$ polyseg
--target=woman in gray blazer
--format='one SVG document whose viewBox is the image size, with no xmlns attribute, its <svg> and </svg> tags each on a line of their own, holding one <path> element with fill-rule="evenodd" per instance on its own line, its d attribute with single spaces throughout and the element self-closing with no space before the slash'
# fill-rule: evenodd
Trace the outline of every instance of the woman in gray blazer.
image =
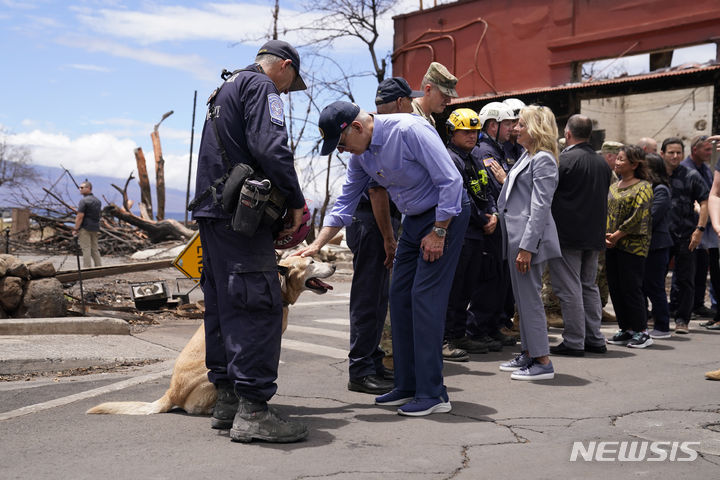
<svg viewBox="0 0 720 480">
<path fill-rule="evenodd" d="M 533 105 L 522 109 L 515 130 L 518 136 L 517 140 L 526 150 L 510 171 L 498 199 L 498 206 L 504 241 L 504 253 L 509 265 L 513 291 L 518 311 L 522 350 L 514 359 L 501 365 L 500 370 L 513 372 L 510 378 L 518 380 L 545 380 L 554 378 L 554 370 L 550 360 L 545 311 L 541 296 L 542 282 L 541 278 L 545 263 L 549 259 L 561 256 L 556 227 L 551 212 L 553 196 L 558 182 L 557 147 L 558 131 L 554 115 L 549 108 Z"/>
</svg>

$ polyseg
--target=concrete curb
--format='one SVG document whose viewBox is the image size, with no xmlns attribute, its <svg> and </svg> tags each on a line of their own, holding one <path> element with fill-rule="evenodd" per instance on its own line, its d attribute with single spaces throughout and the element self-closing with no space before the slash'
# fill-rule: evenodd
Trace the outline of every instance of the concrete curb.
<svg viewBox="0 0 720 480">
<path fill-rule="evenodd" d="M 63 318 L 40 318 L 6 319 L 0 320 L 0 335 L 126 335 L 130 335 L 130 325 L 125 321 L 117 318 L 101 317 L 65 317 Z"/>
<path fill-rule="evenodd" d="M 59 335 L 14 335 L 0 336 L 0 375 L 36 373 L 95 367 L 110 367 L 120 364 L 132 364 L 146 361 L 175 359 L 179 355 L 177 351 L 146 340 L 139 339 L 131 335 L 83 335 L 61 334 Z"/>
</svg>

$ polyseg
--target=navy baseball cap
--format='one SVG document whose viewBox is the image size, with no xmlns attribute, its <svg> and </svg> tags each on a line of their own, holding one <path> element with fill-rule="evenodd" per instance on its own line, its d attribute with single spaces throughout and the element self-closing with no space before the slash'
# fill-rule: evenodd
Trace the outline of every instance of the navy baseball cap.
<svg viewBox="0 0 720 480">
<path fill-rule="evenodd" d="M 412 90 L 407 81 L 401 77 L 393 77 L 383 80 L 378 86 L 375 101 L 376 105 L 379 105 L 391 102 L 403 97 L 415 98 L 424 96 L 424 92 Z"/>
<path fill-rule="evenodd" d="M 289 89 L 291 91 L 307 90 L 307 87 L 300 74 L 300 58 L 296 49 L 287 42 L 279 40 L 270 40 L 263 45 L 258 52 L 258 55 L 263 54 L 270 54 L 278 57 L 284 60 L 288 59 L 292 61 L 292 65 L 295 69 L 297 73 L 296 77 Z"/>
<path fill-rule="evenodd" d="M 353 103 L 341 101 L 336 101 L 325 107 L 320 115 L 318 126 L 322 137 L 324 141 L 321 150 L 321 155 L 327 155 L 333 151 L 337 146 L 343 131 L 357 116 L 360 111 L 360 107 Z"/>
</svg>

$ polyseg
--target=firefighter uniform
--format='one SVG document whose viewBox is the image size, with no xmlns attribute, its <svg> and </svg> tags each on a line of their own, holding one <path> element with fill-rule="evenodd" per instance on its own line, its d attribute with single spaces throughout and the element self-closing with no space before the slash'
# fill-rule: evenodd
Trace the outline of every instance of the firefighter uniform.
<svg viewBox="0 0 720 480">
<path fill-rule="evenodd" d="M 494 232 L 483 237 L 482 250 L 483 263 L 480 268 L 480 280 L 471 298 L 468 319 L 468 335 L 474 338 L 492 336 L 512 317 L 512 313 L 508 314 L 508 310 L 512 310 L 512 293 L 507 266 L 502 257 L 502 237 L 501 228 L 499 223 Z M 496 204 L 502 185 L 496 178 L 488 166 L 489 162 L 493 160 L 499 164 L 506 173 L 509 169 L 503 151 L 497 142 L 483 132 L 479 134 L 478 145 L 473 152 L 478 159 L 481 167 L 485 169 L 488 177 L 487 196 L 493 212 L 497 211 Z"/>
<path fill-rule="evenodd" d="M 468 324 L 468 304 L 486 274 L 487 264 L 484 244 L 486 236 L 482 228 L 488 223 L 487 213 L 491 215 L 496 211 L 494 201 L 489 201 L 486 195 L 488 182 L 487 171 L 479 159 L 477 146 L 471 152 L 465 152 L 451 143 L 447 146 L 450 156 L 463 177 L 463 182 L 466 187 L 474 179 L 481 176 L 477 184 L 476 193 L 468 192 L 471 202 L 471 212 L 469 224 L 465 234 L 459 262 L 454 277 L 447 310 L 445 334 L 445 339 L 451 343 L 455 340 L 465 337 Z M 467 349 L 462 344 L 460 348 Z"/>
</svg>

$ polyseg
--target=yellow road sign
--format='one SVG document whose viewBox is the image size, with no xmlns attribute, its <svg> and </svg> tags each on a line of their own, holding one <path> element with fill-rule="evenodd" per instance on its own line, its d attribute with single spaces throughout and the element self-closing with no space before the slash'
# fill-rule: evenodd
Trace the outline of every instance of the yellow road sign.
<svg viewBox="0 0 720 480">
<path fill-rule="evenodd" d="M 194 280 L 199 281 L 203 267 L 202 260 L 202 247 L 200 239 L 199 232 L 196 232 L 182 251 L 173 261 L 172 265 L 189 278 Z"/>
</svg>

